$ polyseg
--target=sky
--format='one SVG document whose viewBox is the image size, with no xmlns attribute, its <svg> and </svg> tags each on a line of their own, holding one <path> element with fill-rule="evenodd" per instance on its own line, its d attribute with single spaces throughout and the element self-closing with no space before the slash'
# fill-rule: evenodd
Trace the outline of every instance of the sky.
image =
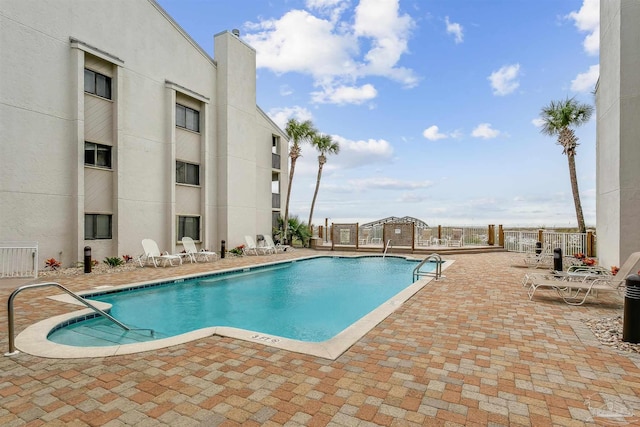
<svg viewBox="0 0 640 427">
<path fill-rule="evenodd" d="M 257 103 L 283 130 L 288 119 L 311 120 L 319 132 L 330 135 L 341 146 L 338 155 L 328 155 L 315 207 L 313 223 L 367 222 L 391 216 L 413 216 L 433 226 L 502 224 L 506 226 L 573 227 L 577 225 L 566 157 L 554 137 L 540 133 L 540 110 L 551 102 L 571 98 L 595 106 L 594 90 L 599 70 L 599 0 L 158 0 L 159 4 L 214 59 L 213 34 L 238 28 L 241 39 L 256 50 L 257 76 Z M 596 162 L 595 110 L 590 122 L 575 129 L 579 142 L 576 165 L 581 200 L 587 225 L 595 228 Z M 292 187 L 290 214 L 307 223 L 318 170 L 318 153 L 309 145 L 303 145 Z"/>
</svg>

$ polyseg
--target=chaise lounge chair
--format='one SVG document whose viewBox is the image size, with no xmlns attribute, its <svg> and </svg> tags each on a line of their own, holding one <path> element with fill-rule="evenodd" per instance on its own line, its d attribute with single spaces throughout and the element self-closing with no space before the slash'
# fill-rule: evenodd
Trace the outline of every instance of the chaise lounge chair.
<svg viewBox="0 0 640 427">
<path fill-rule="evenodd" d="M 246 244 L 242 251 L 246 255 L 254 254 L 255 256 L 259 255 L 259 252 L 264 255 L 265 254 L 272 253 L 272 250 L 266 247 L 258 247 L 252 237 L 246 234 L 245 239 Z"/>
<path fill-rule="evenodd" d="M 462 247 L 463 245 L 463 229 L 452 229 L 452 233 L 451 237 L 447 240 L 447 246 L 454 247 Z"/>
<path fill-rule="evenodd" d="M 142 267 L 150 262 L 156 267 L 161 263 L 164 267 L 168 263 L 173 266 L 173 261 L 178 261 L 178 264 L 182 264 L 182 257 L 179 255 L 172 255 L 167 252 L 161 253 L 156 242 L 151 239 L 143 239 L 142 243 L 144 254 L 139 257 L 138 261 Z"/>
<path fill-rule="evenodd" d="M 524 260 L 525 265 L 529 268 L 549 268 L 549 269 L 553 267 L 553 254 L 548 252 L 543 252 L 539 253 L 526 253 Z"/>
<path fill-rule="evenodd" d="M 273 239 L 270 235 L 266 235 L 264 236 L 266 245 L 265 247 L 270 248 L 272 249 L 274 253 L 282 252 L 286 251 L 292 248 L 288 245 L 283 245 L 279 243 L 274 243 Z"/>
<path fill-rule="evenodd" d="M 590 274 L 586 270 L 564 273 L 566 274 L 551 273 L 555 278 L 540 279 L 537 277 L 530 277 L 529 298 L 532 299 L 533 295 L 538 288 L 547 288 L 555 290 L 563 300 L 566 303 L 570 305 L 582 305 L 590 295 L 597 296 L 598 292 L 605 291 L 612 291 L 621 292 L 625 285 L 626 277 L 635 272 L 640 259 L 640 252 L 635 252 L 630 255 L 615 276 L 608 274 Z"/>
<path fill-rule="evenodd" d="M 203 261 L 208 261 L 211 259 L 215 261 L 217 259 L 217 255 L 215 252 L 202 250 L 198 251 L 194 241 L 191 237 L 186 237 L 186 236 L 182 238 L 182 242 L 185 249 L 187 255 L 192 262 Z"/>
</svg>

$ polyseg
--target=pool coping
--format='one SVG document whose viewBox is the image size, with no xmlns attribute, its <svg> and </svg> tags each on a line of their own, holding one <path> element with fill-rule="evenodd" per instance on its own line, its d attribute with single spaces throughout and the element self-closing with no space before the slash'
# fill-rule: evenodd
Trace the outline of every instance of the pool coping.
<svg viewBox="0 0 640 427">
<path fill-rule="evenodd" d="M 66 359 L 104 357 L 138 353 L 157 350 L 213 336 L 227 337 L 262 344 L 284 350 L 335 360 L 376 326 L 399 308 L 415 294 L 435 278 L 428 276 L 419 279 L 346 328 L 331 339 L 321 342 L 306 342 L 237 328 L 218 326 L 208 327 L 171 337 L 141 343 L 94 347 L 81 347 L 58 344 L 46 339 L 50 332 L 61 324 L 76 318 L 94 314 L 93 310 L 85 309 L 56 316 L 43 320 L 25 328 L 16 338 L 16 348 L 20 351 L 39 357 Z M 310 259 L 325 257 L 341 258 L 384 257 L 380 255 L 313 255 L 292 260 L 268 262 L 246 267 L 224 269 L 216 271 L 214 275 L 229 273 Z M 109 287 L 108 291 L 115 291 L 158 283 L 158 279 L 142 282 Z M 213 275 L 211 273 L 200 273 L 161 280 L 162 283 Z M 68 295 L 55 295 L 48 298 L 76 305 L 81 305 Z M 80 296 L 94 294 L 108 290 L 103 288 L 77 292 Z M 102 310 L 110 309 L 110 304 L 93 300 L 88 300 Z M 451 260 L 442 260 L 442 271 L 447 268 L 455 261 Z M 421 259 L 411 256 L 392 255 L 396 257 L 420 261 Z"/>
</svg>

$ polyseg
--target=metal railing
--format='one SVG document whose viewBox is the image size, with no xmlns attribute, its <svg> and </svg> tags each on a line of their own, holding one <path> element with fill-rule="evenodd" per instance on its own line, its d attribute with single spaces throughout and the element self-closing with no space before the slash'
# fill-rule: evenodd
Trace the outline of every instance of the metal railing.
<svg viewBox="0 0 640 427">
<path fill-rule="evenodd" d="M 435 253 L 428 256 L 415 267 L 413 271 L 413 280 L 414 282 L 423 276 L 431 276 L 435 277 L 435 280 L 439 280 L 442 275 L 442 259 L 440 255 Z M 435 270 L 431 271 L 421 271 L 420 269 L 427 262 L 436 262 Z"/>
<path fill-rule="evenodd" d="M 38 273 L 38 242 L 0 242 L 0 278 L 17 277 L 37 277 Z"/>
<path fill-rule="evenodd" d="M 15 346 L 14 325 L 14 315 L 13 302 L 16 296 L 23 290 L 53 286 L 57 287 L 62 290 L 87 307 L 111 321 L 126 331 L 149 331 L 152 337 L 155 333 L 153 329 L 141 328 L 131 328 L 122 323 L 104 311 L 93 305 L 83 298 L 56 282 L 47 282 L 45 283 L 32 284 L 22 286 L 13 291 L 8 300 L 8 318 L 9 352 L 4 355 L 7 356 L 11 356 L 18 353 Z"/>
<path fill-rule="evenodd" d="M 577 253 L 587 253 L 587 233 L 562 233 L 542 231 L 541 233 L 537 231 L 504 231 L 504 246 L 507 251 L 526 253 L 535 253 L 537 246 L 537 242 L 540 240 L 542 252 L 551 253 L 555 248 L 560 248 L 565 256 L 570 256 Z"/>
</svg>

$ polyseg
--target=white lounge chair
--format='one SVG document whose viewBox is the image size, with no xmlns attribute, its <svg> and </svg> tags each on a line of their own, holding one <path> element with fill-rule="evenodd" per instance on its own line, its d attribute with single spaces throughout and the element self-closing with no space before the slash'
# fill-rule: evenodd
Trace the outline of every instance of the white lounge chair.
<svg viewBox="0 0 640 427">
<path fill-rule="evenodd" d="M 271 235 L 266 235 L 264 236 L 266 245 L 265 247 L 270 248 L 272 249 L 274 253 L 283 252 L 292 248 L 288 245 L 282 245 L 279 243 L 275 244 Z"/>
<path fill-rule="evenodd" d="M 597 293 L 603 291 L 614 291 L 619 292 L 624 288 L 626 277 L 635 272 L 640 261 L 640 252 L 635 252 L 630 255 L 615 276 L 604 274 L 591 274 L 587 271 L 578 269 L 578 271 L 561 274 L 556 274 L 559 280 L 547 279 L 540 280 L 536 277 L 531 278 L 528 294 L 530 299 L 538 288 L 549 288 L 556 291 L 565 303 L 572 305 L 582 305 L 590 295 L 597 296 Z"/>
<path fill-rule="evenodd" d="M 448 239 L 447 244 L 447 246 L 456 247 L 462 247 L 463 245 L 463 229 L 452 229 L 452 236 Z"/>
<path fill-rule="evenodd" d="M 198 251 L 194 241 L 191 237 L 186 236 L 182 238 L 182 242 L 185 249 L 187 255 L 192 262 L 203 261 L 216 260 L 218 256 L 215 252 L 202 250 Z"/>
<path fill-rule="evenodd" d="M 525 265 L 530 268 L 546 268 L 551 269 L 553 266 L 553 254 L 548 252 L 543 252 L 539 253 L 527 253 L 524 259 Z"/>
<path fill-rule="evenodd" d="M 255 255 L 259 255 L 259 253 L 265 254 L 273 252 L 272 250 L 265 247 L 258 247 L 252 237 L 246 234 L 245 239 L 246 244 L 243 250 L 244 254 L 249 255 L 253 253 Z"/>
<path fill-rule="evenodd" d="M 168 263 L 173 266 L 173 262 L 176 261 L 180 264 L 182 264 L 182 257 L 179 255 L 172 255 L 167 252 L 161 253 L 156 242 L 151 239 L 143 239 L 142 242 L 144 253 L 138 260 L 141 266 L 147 265 L 150 261 L 156 268 L 161 262 L 164 267 Z"/>
</svg>

